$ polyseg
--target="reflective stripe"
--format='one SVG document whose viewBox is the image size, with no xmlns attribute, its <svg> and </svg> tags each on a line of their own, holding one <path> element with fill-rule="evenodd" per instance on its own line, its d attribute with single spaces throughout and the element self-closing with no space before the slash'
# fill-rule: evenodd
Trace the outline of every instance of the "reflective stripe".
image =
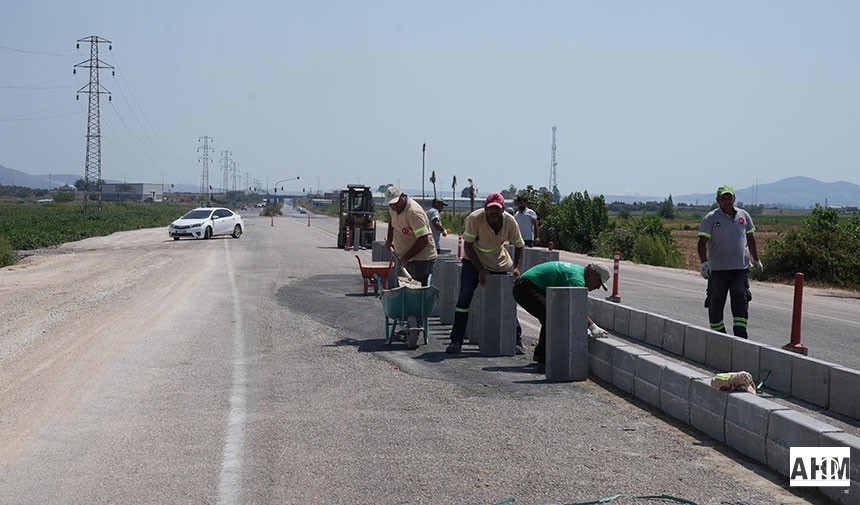
<svg viewBox="0 0 860 505">
<path fill-rule="evenodd" d="M 524 240 L 522 239 L 521 239 L 517 241 L 512 243 L 512 245 L 516 245 L 515 246 L 520 244 L 524 244 Z"/>
<path fill-rule="evenodd" d="M 710 323 L 710 325 L 711 329 L 719 331 L 721 330 L 725 330 L 725 325 L 723 321 L 718 322 L 720 323 Z"/>
<path fill-rule="evenodd" d="M 467 232 L 469 231 L 464 231 L 463 236 L 467 238 L 475 238 L 478 236 L 475 234 Z"/>
<path fill-rule="evenodd" d="M 711 236 L 711 234 L 706 232 L 698 232 L 698 236 L 703 237 L 710 238 Z"/>
<path fill-rule="evenodd" d="M 715 379 L 722 380 L 730 380 L 733 376 L 733 374 L 729 373 L 720 373 L 715 375 Z"/>
<path fill-rule="evenodd" d="M 465 308 L 455 307 L 455 312 L 465 313 L 469 313 L 469 308 Z"/>
<path fill-rule="evenodd" d="M 747 318 L 739 317 L 735 317 L 734 316 L 733 321 L 734 326 L 746 328 L 748 324 L 748 320 Z"/>
<path fill-rule="evenodd" d="M 413 234 L 417 235 L 419 233 L 424 231 L 428 229 L 428 227 L 427 226 L 423 226 L 419 228 L 414 230 L 413 233 Z"/>
<path fill-rule="evenodd" d="M 489 249 L 482 248 L 477 246 L 477 244 L 473 244 L 473 247 L 478 250 L 482 252 L 489 253 L 494 252 L 500 250 L 500 247 L 493 248 Z"/>
</svg>

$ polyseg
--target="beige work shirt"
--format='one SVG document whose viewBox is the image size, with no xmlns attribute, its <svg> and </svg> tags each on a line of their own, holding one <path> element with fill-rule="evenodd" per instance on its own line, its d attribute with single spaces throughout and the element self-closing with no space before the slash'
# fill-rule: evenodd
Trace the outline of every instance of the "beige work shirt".
<svg viewBox="0 0 860 505">
<path fill-rule="evenodd" d="M 513 260 L 504 245 L 506 242 L 518 247 L 523 247 L 524 243 L 518 226 L 513 216 L 506 212 L 502 213 L 502 225 L 498 233 L 488 224 L 483 207 L 471 213 L 465 220 L 465 231 L 463 235 L 464 241 L 472 243 L 479 260 L 488 271 L 501 272 L 510 270 L 513 265 Z"/>
<path fill-rule="evenodd" d="M 418 238 L 429 235 L 429 241 L 426 247 L 410 259 L 410 261 L 419 261 L 434 260 L 437 256 L 436 246 L 432 236 L 428 217 L 421 205 L 414 200 L 407 197 L 406 204 L 402 212 L 398 213 L 389 208 L 390 220 L 389 226 L 393 227 L 392 242 L 394 251 L 399 255 L 403 255 L 412 248 Z"/>
</svg>

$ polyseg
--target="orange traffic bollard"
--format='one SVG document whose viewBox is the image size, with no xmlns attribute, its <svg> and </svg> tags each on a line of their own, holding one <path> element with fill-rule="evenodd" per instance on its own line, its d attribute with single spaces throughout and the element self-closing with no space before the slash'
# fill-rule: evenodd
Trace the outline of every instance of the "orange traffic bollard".
<svg viewBox="0 0 860 505">
<path fill-rule="evenodd" d="M 808 348 L 800 342 L 801 338 L 802 295 L 804 274 L 797 272 L 795 278 L 794 303 L 793 302 L 792 321 L 791 338 L 789 343 L 783 346 L 783 349 L 805 355 L 808 355 Z"/>
<path fill-rule="evenodd" d="M 606 299 L 610 301 L 618 303 L 621 300 L 618 292 L 619 282 L 619 274 L 620 254 L 620 250 L 614 250 L 614 259 L 613 290 L 612 295 L 608 296 Z"/>
</svg>

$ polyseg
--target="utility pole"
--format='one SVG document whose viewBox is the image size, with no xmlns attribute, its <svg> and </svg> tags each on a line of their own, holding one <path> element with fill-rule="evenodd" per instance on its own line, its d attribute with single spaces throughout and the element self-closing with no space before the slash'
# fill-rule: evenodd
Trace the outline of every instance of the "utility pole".
<svg viewBox="0 0 860 505">
<path fill-rule="evenodd" d="M 234 160 L 231 165 L 232 181 L 232 192 L 236 192 L 238 188 L 238 183 L 241 179 L 239 174 L 238 165 Z"/>
<path fill-rule="evenodd" d="M 425 170 L 425 161 L 426 143 L 425 143 L 423 144 L 422 145 L 422 202 L 425 197 L 426 196 L 424 188 Z"/>
<path fill-rule="evenodd" d="M 97 209 L 101 211 L 101 185 L 102 179 L 101 170 L 100 115 L 100 94 L 107 94 L 110 102 L 110 93 L 99 84 L 99 70 L 103 68 L 110 68 L 115 76 L 114 68 L 98 59 L 98 45 L 104 43 L 109 43 L 108 49 L 112 51 L 112 45 L 110 41 L 97 36 L 91 36 L 77 40 L 76 48 L 80 49 L 80 42 L 90 42 L 90 58 L 73 66 L 73 75 L 78 67 L 89 69 L 89 82 L 78 90 L 75 97 L 79 100 L 79 93 L 85 93 L 89 94 L 86 155 L 84 179 L 84 211 L 87 211 L 90 190 L 92 184 L 97 195 Z"/>
<path fill-rule="evenodd" d="M 556 150 L 556 133 L 557 127 L 553 126 L 552 129 L 551 161 L 551 167 L 549 188 L 553 195 L 553 201 L 557 203 L 558 199 L 556 197 L 557 193 L 557 173 Z"/>
<path fill-rule="evenodd" d="M 203 141 L 203 155 L 198 160 L 198 162 L 202 160 L 203 164 L 203 170 L 201 178 L 201 194 L 206 193 L 207 195 L 207 202 L 211 201 L 211 195 L 209 181 L 208 164 L 211 159 L 209 155 L 209 150 L 212 149 L 209 145 L 209 141 L 214 141 L 213 137 L 206 136 L 198 138 L 198 142 Z M 197 149 L 198 153 L 202 147 L 198 147 Z"/>
<path fill-rule="evenodd" d="M 222 158 L 223 186 L 224 193 L 226 197 L 228 191 L 228 187 L 229 175 L 228 175 L 231 162 L 230 156 L 233 154 L 229 151 L 225 150 L 221 152 Z"/>
</svg>

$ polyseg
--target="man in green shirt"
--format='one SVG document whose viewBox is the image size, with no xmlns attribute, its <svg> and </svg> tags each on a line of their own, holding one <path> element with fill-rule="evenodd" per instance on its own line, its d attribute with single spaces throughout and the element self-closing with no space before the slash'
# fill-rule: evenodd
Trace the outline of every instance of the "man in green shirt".
<svg viewBox="0 0 860 505">
<path fill-rule="evenodd" d="M 610 271 L 607 266 L 599 263 L 592 263 L 584 267 L 576 264 L 559 261 L 553 261 L 539 264 L 529 269 L 514 281 L 513 296 L 517 303 L 540 321 L 541 325 L 539 340 L 534 352 L 534 362 L 545 363 L 546 317 L 546 289 L 550 287 L 585 287 L 590 291 L 601 287 L 606 290 L 606 283 L 610 277 Z M 589 333 L 594 337 L 604 336 L 606 332 L 587 317 Z"/>
</svg>

